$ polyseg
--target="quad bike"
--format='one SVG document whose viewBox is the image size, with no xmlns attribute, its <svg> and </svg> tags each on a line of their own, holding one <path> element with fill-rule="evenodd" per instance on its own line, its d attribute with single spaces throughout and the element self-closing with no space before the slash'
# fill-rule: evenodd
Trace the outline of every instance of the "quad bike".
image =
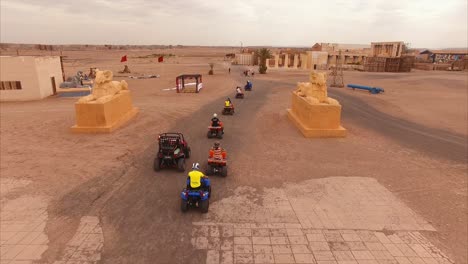
<svg viewBox="0 0 468 264">
<path fill-rule="evenodd" d="M 223 127 L 221 126 L 209 126 L 208 128 L 207 137 L 210 138 L 215 138 L 222 139 L 223 137 L 224 132 L 223 131 Z"/>
<path fill-rule="evenodd" d="M 251 82 L 249 80 L 245 86 L 244 85 L 244 90 L 247 91 L 252 91 L 252 86 L 253 86 Z"/>
<path fill-rule="evenodd" d="M 221 175 L 222 177 L 226 177 L 227 175 L 227 163 L 226 152 L 223 152 L 221 158 L 217 158 L 213 157 L 213 150 L 210 150 L 210 154 L 207 163 L 206 171 L 205 175 Z"/>
<path fill-rule="evenodd" d="M 241 87 L 237 86 L 236 91 L 236 93 L 235 98 L 238 99 L 243 99 L 244 97 L 244 92 L 243 92 Z"/>
<path fill-rule="evenodd" d="M 208 178 L 204 178 L 202 181 L 202 187 L 194 189 L 190 187 L 190 181 L 191 180 L 187 179 L 187 187 L 182 190 L 181 195 L 181 211 L 186 212 L 191 207 L 199 207 L 202 213 L 207 213 L 209 208 L 209 201 L 211 194 L 211 187 L 210 182 Z"/>
<path fill-rule="evenodd" d="M 158 171 L 163 168 L 177 168 L 180 172 L 185 171 L 185 160 L 189 158 L 191 153 L 191 150 L 187 142 L 184 138 L 183 134 L 179 133 L 164 133 L 159 135 L 158 139 L 159 149 L 156 156 L 154 160 L 154 170 Z"/>
<path fill-rule="evenodd" d="M 234 106 L 232 103 L 231 105 L 227 107 L 225 106 L 222 111 L 222 114 L 225 115 L 233 115 L 234 113 Z"/>
</svg>

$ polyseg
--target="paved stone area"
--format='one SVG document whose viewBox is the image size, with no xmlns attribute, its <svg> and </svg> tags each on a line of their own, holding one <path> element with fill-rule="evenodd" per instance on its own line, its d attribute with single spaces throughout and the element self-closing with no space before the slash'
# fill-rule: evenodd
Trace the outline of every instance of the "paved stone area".
<svg viewBox="0 0 468 264">
<path fill-rule="evenodd" d="M 48 216 L 47 212 L 48 198 L 38 195 L 21 195 L 22 188 L 28 185 L 31 181 L 10 179 L 0 179 L 1 200 L 0 215 L 0 252 L 1 256 L 0 261 L 1 264 L 17 264 L 40 263 L 41 255 L 47 250 L 49 241 L 45 231 Z M 74 263 L 86 264 L 97 263 L 101 258 L 101 250 L 104 242 L 103 233 L 97 217 L 90 216 L 86 216 L 81 218 L 79 226 L 76 233 L 66 246 L 64 254 L 59 261 L 53 262 L 56 264 L 76 264 Z M 19 198 L 12 198 L 8 196 L 11 195 Z"/>
<path fill-rule="evenodd" d="M 86 264 L 97 263 L 101 258 L 101 252 L 104 241 L 103 233 L 100 224 L 99 218 L 91 216 L 86 216 L 81 218 L 79 227 L 78 227 L 77 231 L 73 237 L 67 244 L 62 257 L 60 261 L 55 261 L 54 264 L 77 264 L 75 263 Z"/>
<path fill-rule="evenodd" d="M 374 179 L 355 177 L 334 177 L 323 179 L 311 180 L 298 184 L 289 184 L 281 189 L 265 189 L 262 195 L 250 188 L 239 188 L 235 190 L 236 195 L 213 203 L 204 221 L 193 223 L 192 245 L 197 249 L 207 251 L 206 263 L 274 263 L 363 264 L 412 264 L 453 263 L 450 259 L 423 237 L 419 231 L 436 231 L 433 227 L 394 196 Z"/>
<path fill-rule="evenodd" d="M 21 188 L 29 184 L 30 181 L 6 179 L 0 179 L 1 198 L 0 219 L 0 252 L 1 256 L 0 263 L 30 263 L 40 259 L 42 254 L 48 247 L 48 238 L 44 231 L 48 217 L 47 210 L 47 205 L 48 201 L 46 197 L 38 195 L 31 196 L 29 195 L 22 195 L 17 198 L 8 199 L 7 196 L 21 190 Z"/>
</svg>

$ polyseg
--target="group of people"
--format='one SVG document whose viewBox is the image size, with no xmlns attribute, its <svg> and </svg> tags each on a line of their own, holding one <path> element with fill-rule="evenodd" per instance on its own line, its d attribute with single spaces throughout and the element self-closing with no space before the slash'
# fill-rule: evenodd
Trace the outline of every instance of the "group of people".
<svg viewBox="0 0 468 264">
<path fill-rule="evenodd" d="M 191 189 L 202 189 L 206 187 L 205 183 L 207 176 L 201 171 L 199 163 L 192 163 L 192 170 L 188 174 L 187 183 L 187 187 Z M 212 147 L 209 152 L 209 159 L 216 159 L 223 160 L 227 158 L 227 154 L 226 150 L 222 148 L 219 141 L 216 141 Z M 224 134 L 224 129 L 222 121 L 218 117 L 216 113 L 214 113 L 211 120 L 211 127 L 220 127 L 223 134 Z M 233 107 L 232 100 L 228 97 L 225 101 L 225 107 Z M 236 86 L 236 94 L 243 94 L 242 88 L 240 86 Z M 251 88 L 251 82 L 247 81 L 246 87 L 250 85 Z M 250 71 L 250 70 L 245 70 L 246 77 Z M 254 74 L 252 70 L 252 77 Z"/>
<path fill-rule="evenodd" d="M 187 187 L 191 189 L 201 189 L 206 187 L 205 181 L 208 177 L 201 171 L 199 163 L 192 163 L 192 170 L 188 174 L 187 183 Z M 212 159 L 224 160 L 227 157 L 227 153 L 225 149 L 221 147 L 220 142 L 216 141 L 212 147 L 209 152 L 209 158 Z M 211 126 L 216 127 L 221 127 L 221 133 L 225 134 L 222 121 L 218 118 L 216 113 L 214 113 L 211 122 Z M 232 103 L 228 97 L 225 102 L 225 106 L 230 106 Z"/>
<path fill-rule="evenodd" d="M 254 77 L 255 73 L 253 70 L 246 70 L 244 71 L 243 72 L 244 76 L 250 76 Z"/>
</svg>

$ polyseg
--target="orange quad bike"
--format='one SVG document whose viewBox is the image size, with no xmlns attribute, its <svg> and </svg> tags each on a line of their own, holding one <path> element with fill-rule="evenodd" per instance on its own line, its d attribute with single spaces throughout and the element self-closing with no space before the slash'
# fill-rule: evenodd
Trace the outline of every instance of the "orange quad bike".
<svg viewBox="0 0 468 264">
<path fill-rule="evenodd" d="M 225 150 L 222 150 L 222 152 L 221 157 L 217 157 L 214 155 L 214 151 L 212 148 L 209 152 L 209 155 L 207 163 L 206 172 L 205 174 L 209 176 L 210 175 L 221 175 L 222 177 L 226 177 L 227 175 L 227 154 Z"/>
</svg>

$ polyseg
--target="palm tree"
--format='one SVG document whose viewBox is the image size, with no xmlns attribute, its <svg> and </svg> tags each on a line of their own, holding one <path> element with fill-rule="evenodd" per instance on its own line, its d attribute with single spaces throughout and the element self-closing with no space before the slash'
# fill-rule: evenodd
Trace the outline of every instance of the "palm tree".
<svg viewBox="0 0 468 264">
<path fill-rule="evenodd" d="M 272 58 L 272 55 L 270 50 L 266 48 L 263 48 L 256 51 L 256 55 L 258 58 L 260 62 L 259 65 L 259 73 L 261 74 L 265 74 L 267 70 L 266 60 Z"/>
</svg>

